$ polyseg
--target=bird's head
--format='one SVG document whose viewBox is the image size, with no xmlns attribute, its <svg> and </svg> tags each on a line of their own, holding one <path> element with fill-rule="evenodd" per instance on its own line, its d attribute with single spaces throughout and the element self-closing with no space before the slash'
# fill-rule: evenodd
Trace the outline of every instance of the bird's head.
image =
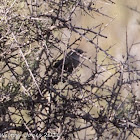
<svg viewBox="0 0 140 140">
<path fill-rule="evenodd" d="M 72 56 L 70 55 L 75 56 L 77 56 L 75 55 L 79 56 L 84 53 L 84 51 L 80 49 L 77 48 L 72 50 L 68 53 L 68 56 Z"/>
<path fill-rule="evenodd" d="M 84 52 L 83 50 L 79 49 L 74 49 L 74 52 L 81 54 L 85 53 Z"/>
</svg>

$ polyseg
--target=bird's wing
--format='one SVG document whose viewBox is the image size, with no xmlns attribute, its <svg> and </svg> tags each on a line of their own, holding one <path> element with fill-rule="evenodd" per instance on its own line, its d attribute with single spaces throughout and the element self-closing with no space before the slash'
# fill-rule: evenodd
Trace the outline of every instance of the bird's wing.
<svg viewBox="0 0 140 140">
<path fill-rule="evenodd" d="M 61 67 L 63 63 L 63 59 L 60 60 L 59 60 L 54 64 L 54 68 L 60 68 Z"/>
</svg>

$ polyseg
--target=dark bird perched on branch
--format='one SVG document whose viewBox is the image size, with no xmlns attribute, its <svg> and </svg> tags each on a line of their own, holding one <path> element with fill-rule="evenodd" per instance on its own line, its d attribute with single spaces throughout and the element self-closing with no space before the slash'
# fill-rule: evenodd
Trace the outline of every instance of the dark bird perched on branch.
<svg viewBox="0 0 140 140">
<path fill-rule="evenodd" d="M 64 59 L 58 60 L 59 61 L 55 63 L 54 68 L 57 68 L 58 71 L 62 71 L 63 66 L 64 66 L 64 70 L 67 72 L 72 73 L 75 68 L 80 64 L 80 55 L 84 53 L 83 50 L 79 49 L 73 49 L 75 50 L 71 50 L 65 57 L 65 61 Z"/>
</svg>

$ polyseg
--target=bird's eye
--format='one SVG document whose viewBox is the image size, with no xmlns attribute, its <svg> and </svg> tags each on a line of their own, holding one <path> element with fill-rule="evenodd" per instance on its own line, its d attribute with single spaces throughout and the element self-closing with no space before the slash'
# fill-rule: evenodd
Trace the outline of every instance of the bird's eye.
<svg viewBox="0 0 140 140">
<path fill-rule="evenodd" d="M 78 50 L 78 53 L 82 54 L 84 52 L 82 50 Z"/>
</svg>

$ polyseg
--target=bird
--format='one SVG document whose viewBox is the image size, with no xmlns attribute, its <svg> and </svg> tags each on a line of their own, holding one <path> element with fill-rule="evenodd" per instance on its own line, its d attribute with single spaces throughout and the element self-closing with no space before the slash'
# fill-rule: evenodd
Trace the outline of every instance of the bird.
<svg viewBox="0 0 140 140">
<path fill-rule="evenodd" d="M 77 67 L 80 63 L 80 57 L 82 53 L 83 55 L 84 51 L 83 50 L 76 48 L 78 49 L 74 49 L 69 52 L 65 57 L 65 61 L 62 57 L 62 59 L 57 61 L 54 65 L 54 69 L 55 67 L 58 71 L 62 71 L 62 67 L 64 71 L 70 73 L 68 74 L 72 73 L 75 68 L 77 68 Z M 63 66 L 64 64 L 64 68 Z"/>
</svg>

